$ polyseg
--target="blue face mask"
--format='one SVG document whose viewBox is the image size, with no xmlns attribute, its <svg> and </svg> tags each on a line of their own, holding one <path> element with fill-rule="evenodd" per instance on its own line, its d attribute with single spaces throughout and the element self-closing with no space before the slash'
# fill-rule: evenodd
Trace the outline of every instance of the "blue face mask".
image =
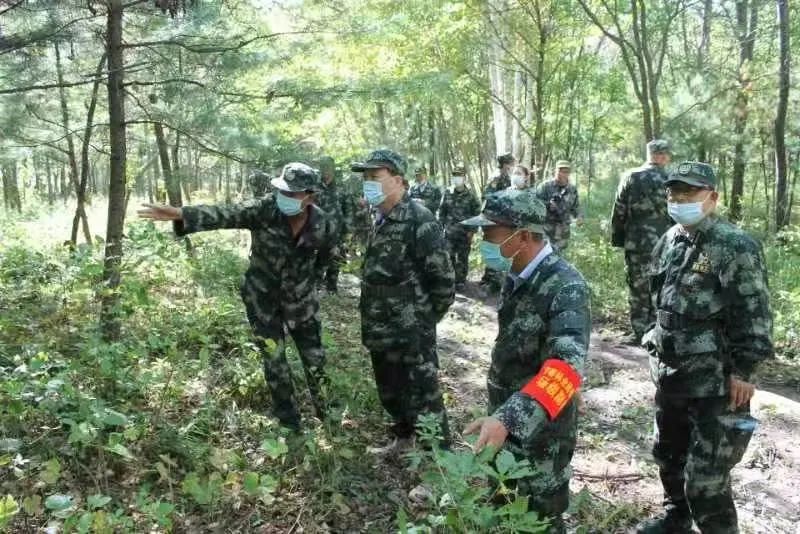
<svg viewBox="0 0 800 534">
<path fill-rule="evenodd" d="M 489 269 L 505 272 L 511 269 L 513 257 L 507 258 L 501 254 L 500 249 L 505 243 L 516 235 L 516 230 L 512 235 L 507 238 L 503 243 L 497 244 L 484 240 L 480 244 L 479 249 L 485 264 Z"/>
<path fill-rule="evenodd" d="M 284 215 L 289 216 L 297 215 L 302 212 L 302 203 L 305 198 L 301 199 L 297 199 L 287 196 L 280 192 L 278 192 L 276 196 L 276 202 L 279 209 Z"/>
<path fill-rule="evenodd" d="M 706 215 L 703 209 L 703 205 L 708 196 L 702 202 L 682 203 L 668 202 L 668 214 L 678 223 L 685 226 L 694 226 L 704 219 Z"/>
<path fill-rule="evenodd" d="M 381 182 L 365 180 L 363 183 L 363 192 L 365 200 L 372 206 L 376 206 L 380 204 L 385 200 L 386 196 L 383 191 Z"/>
</svg>

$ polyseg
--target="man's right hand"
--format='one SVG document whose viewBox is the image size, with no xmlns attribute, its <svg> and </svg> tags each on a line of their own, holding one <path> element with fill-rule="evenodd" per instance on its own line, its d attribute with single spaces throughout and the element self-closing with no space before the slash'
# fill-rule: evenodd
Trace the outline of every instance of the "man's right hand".
<svg viewBox="0 0 800 534">
<path fill-rule="evenodd" d="M 165 205 L 147 204 L 143 204 L 144 209 L 137 210 L 138 218 L 149 219 L 156 221 L 177 221 L 182 220 L 182 210 L 181 208 Z"/>
</svg>

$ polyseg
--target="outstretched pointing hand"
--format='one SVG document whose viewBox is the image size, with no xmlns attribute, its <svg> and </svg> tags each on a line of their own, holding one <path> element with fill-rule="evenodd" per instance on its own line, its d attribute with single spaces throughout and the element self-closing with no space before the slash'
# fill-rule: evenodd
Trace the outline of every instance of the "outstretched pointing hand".
<svg viewBox="0 0 800 534">
<path fill-rule="evenodd" d="M 149 219 L 156 221 L 173 221 L 182 220 L 182 212 L 181 208 L 174 207 L 166 205 L 147 204 L 143 204 L 144 209 L 137 210 L 138 218 Z"/>
</svg>

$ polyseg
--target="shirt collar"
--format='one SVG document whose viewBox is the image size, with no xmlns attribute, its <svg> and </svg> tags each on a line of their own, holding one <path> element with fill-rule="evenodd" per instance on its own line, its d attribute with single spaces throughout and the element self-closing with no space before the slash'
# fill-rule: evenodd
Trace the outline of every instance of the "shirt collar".
<svg viewBox="0 0 800 534">
<path fill-rule="evenodd" d="M 553 253 L 553 249 L 550 243 L 546 242 L 543 248 L 539 252 L 518 275 L 512 272 L 508 272 L 514 284 L 514 291 L 531 277 L 533 273 L 537 268 L 549 255 Z"/>
<path fill-rule="evenodd" d="M 680 226 L 675 234 L 674 239 L 675 242 L 685 240 L 691 243 L 695 242 L 699 236 L 707 232 L 715 226 L 718 221 L 718 218 L 713 212 L 705 217 L 703 219 L 700 223 L 698 223 L 693 233 L 688 233 L 683 226 Z"/>
</svg>

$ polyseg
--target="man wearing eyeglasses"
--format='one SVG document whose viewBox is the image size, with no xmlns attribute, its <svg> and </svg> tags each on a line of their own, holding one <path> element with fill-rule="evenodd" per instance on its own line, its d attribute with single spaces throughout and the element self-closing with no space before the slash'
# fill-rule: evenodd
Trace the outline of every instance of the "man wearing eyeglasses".
<svg viewBox="0 0 800 534">
<path fill-rule="evenodd" d="M 766 270 L 760 244 L 739 228 L 714 214 L 718 198 L 715 173 L 709 164 L 683 161 L 666 182 L 669 214 L 677 223 L 662 236 L 654 249 L 651 269 L 651 295 L 656 311 L 656 321 L 644 335 L 643 343 L 650 353 L 651 374 L 656 384 L 655 441 L 653 451 L 664 490 L 664 514 L 640 524 L 637 533 L 690 533 L 693 520 L 703 533 L 738 533 L 737 516 L 732 496 L 730 470 L 741 460 L 757 423 L 750 415 L 749 404 L 755 389 L 751 377 L 758 363 L 773 356 L 772 325 Z"/>
</svg>

